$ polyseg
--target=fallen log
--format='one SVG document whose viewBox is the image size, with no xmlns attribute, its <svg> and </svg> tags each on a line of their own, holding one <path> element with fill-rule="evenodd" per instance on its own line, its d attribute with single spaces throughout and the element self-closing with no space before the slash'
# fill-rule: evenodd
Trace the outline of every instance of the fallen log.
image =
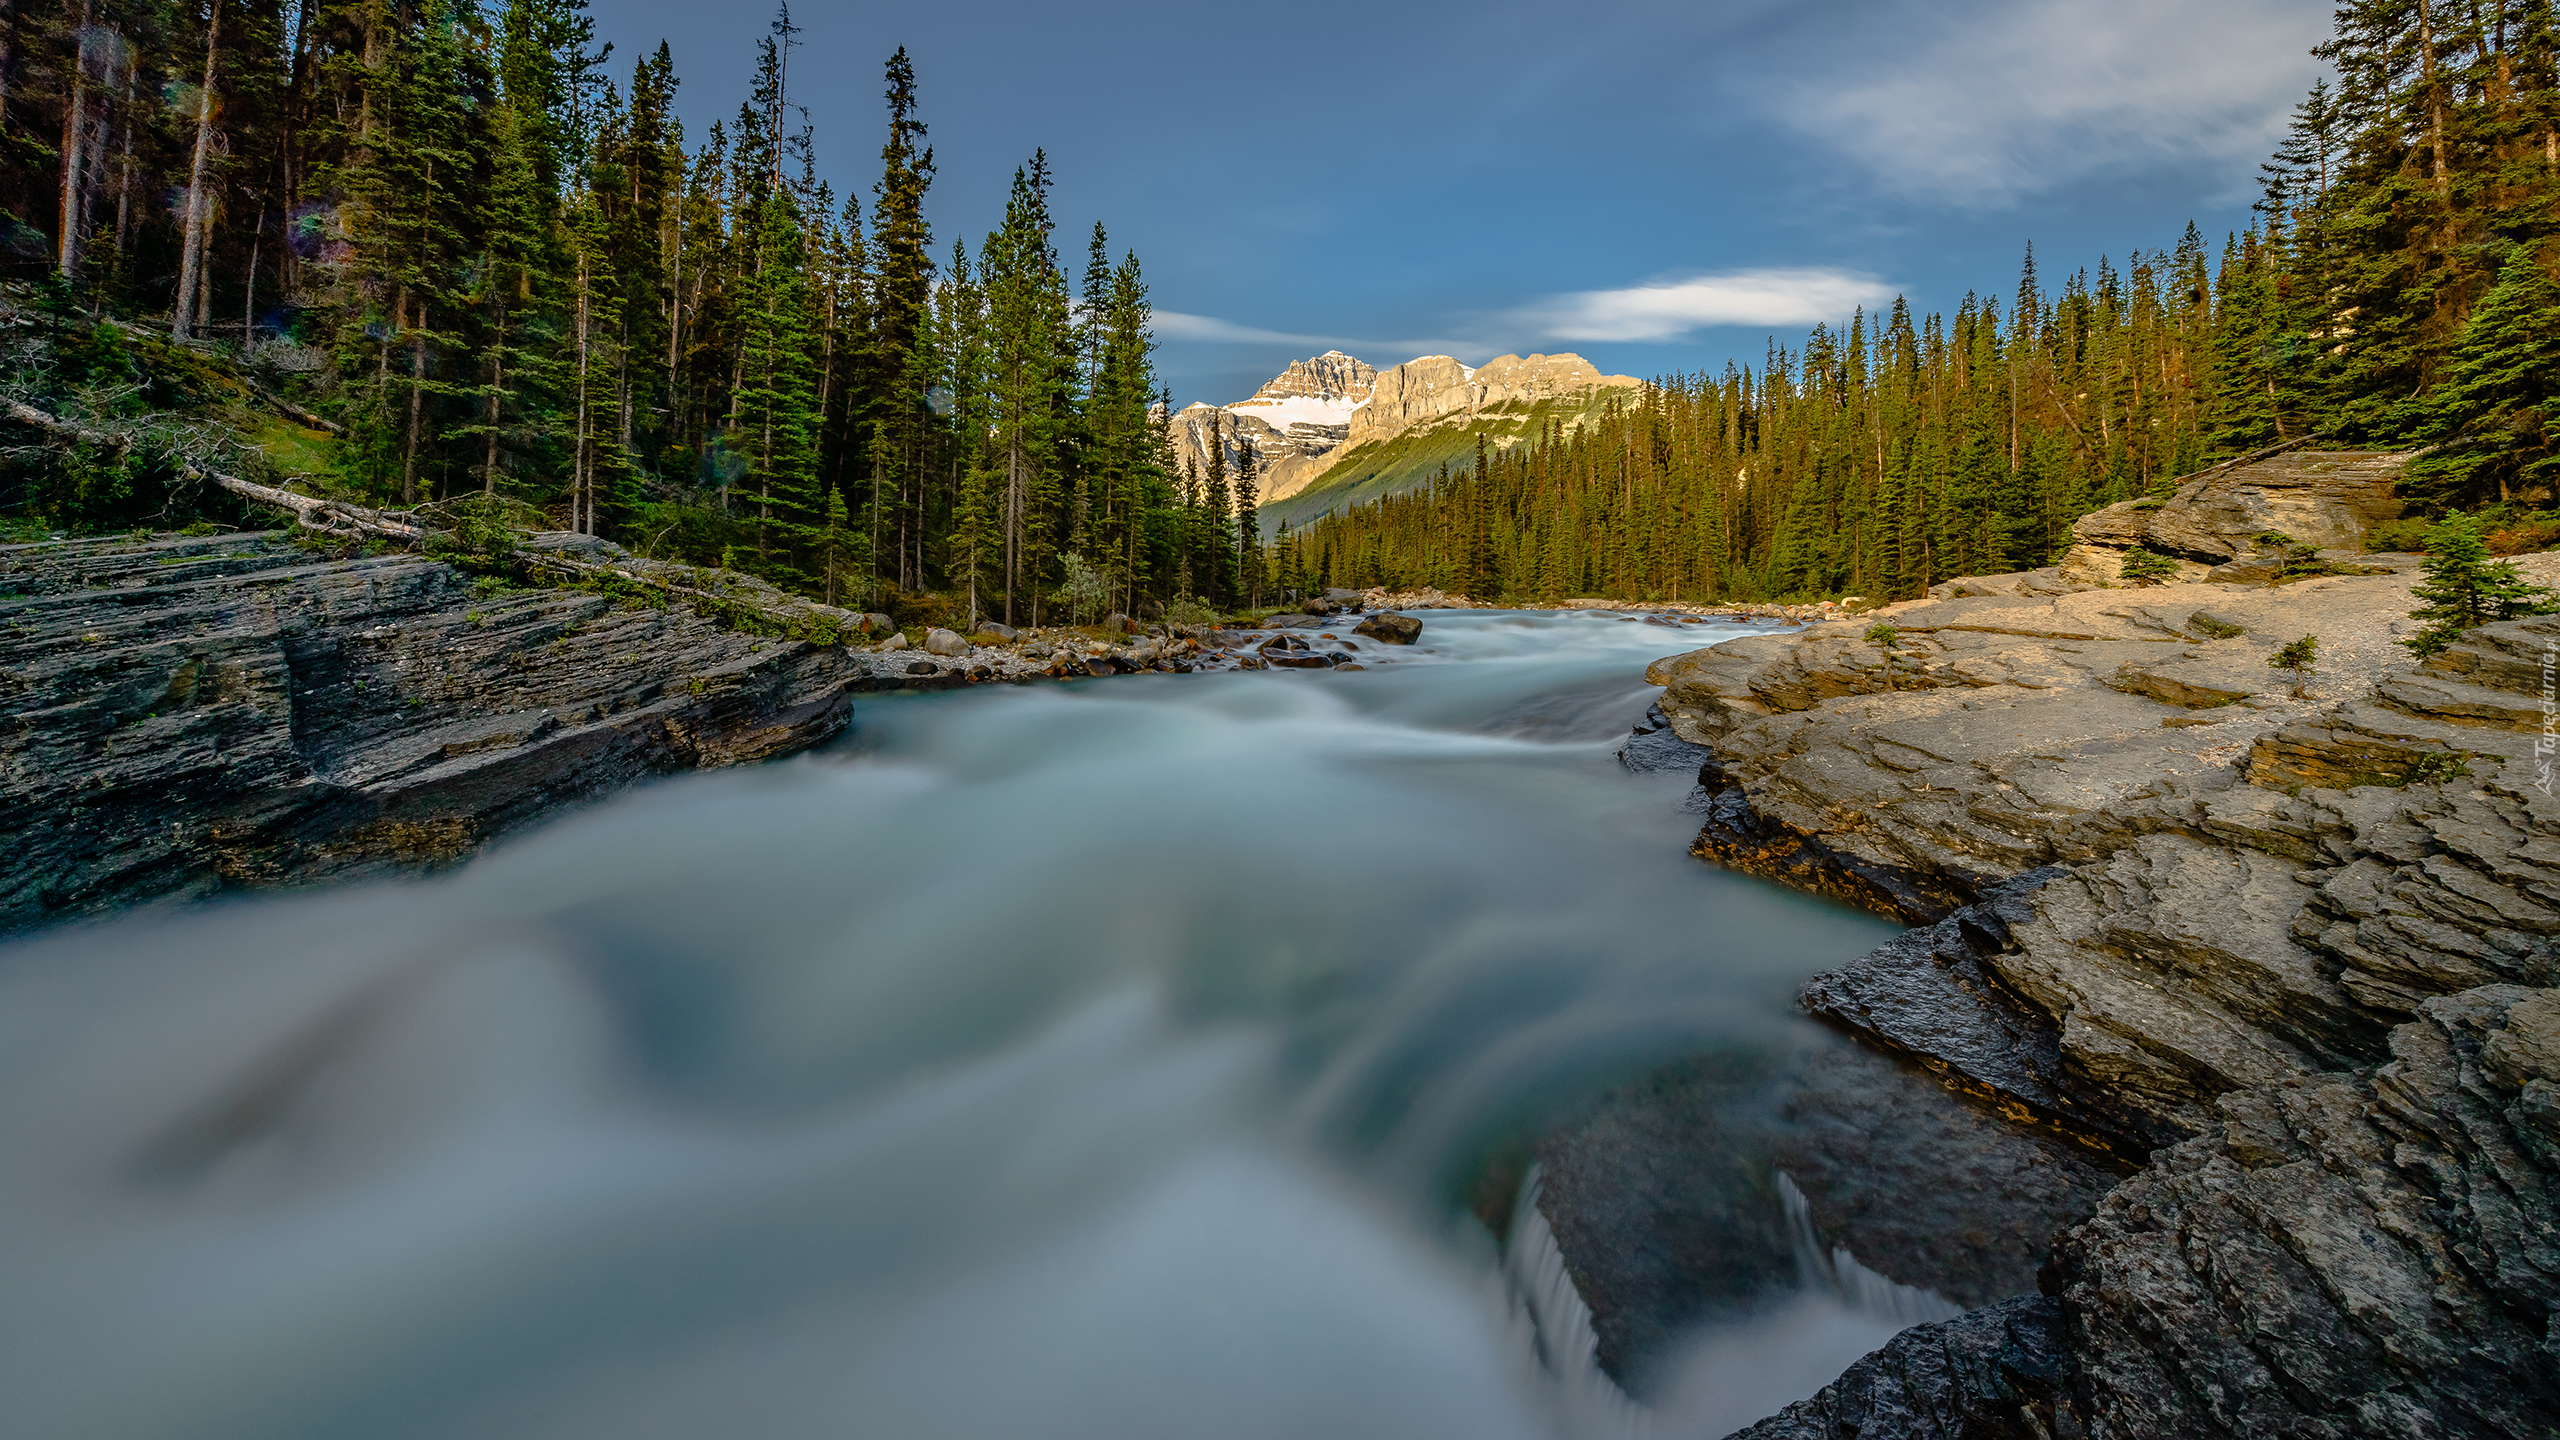
<svg viewBox="0 0 2560 1440">
<path fill-rule="evenodd" d="M 341 501 L 315 497 L 252 482 L 203 466 L 182 452 L 172 450 L 169 456 L 185 474 L 269 507 L 289 511 L 306 530 L 349 538 L 390 540 L 405 544 L 422 544 L 433 532 L 413 519 Z M 0 399 L 0 415 L 63 439 L 111 447 L 119 451 L 131 450 L 135 437 L 126 433 L 88 428 L 64 420 L 15 399 Z"/>
</svg>

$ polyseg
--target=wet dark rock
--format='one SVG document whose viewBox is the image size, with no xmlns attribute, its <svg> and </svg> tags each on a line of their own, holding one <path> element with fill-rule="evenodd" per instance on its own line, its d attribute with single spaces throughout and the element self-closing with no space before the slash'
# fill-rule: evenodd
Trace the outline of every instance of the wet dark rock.
<svg viewBox="0 0 2560 1440">
<path fill-rule="evenodd" d="M 924 676 L 937 674 L 939 669 L 932 661 L 919 660 L 906 663 L 904 673 L 911 676 Z"/>
<path fill-rule="evenodd" d="M 2059 1029 L 2052 1019 L 2010 991 L 1986 961 L 2016 948 L 2010 927 L 2030 919 L 2033 892 L 2068 873 L 2063 867 L 2042 867 L 1989 887 L 1983 900 L 1959 909 L 1933 925 L 1911 929 L 1859 960 L 1815 977 L 1804 986 L 1799 1001 L 1809 1011 L 1930 1069 L 1951 1085 L 2027 1122 L 2052 1127 L 2126 1160 L 2138 1160 L 2147 1150 L 2103 1094 L 2066 1095 Z"/>
<path fill-rule="evenodd" d="M 1272 665 L 1290 668 L 1332 668 L 1338 661 L 1331 655 L 1317 652 L 1280 650 L 1265 652 L 1262 658 Z"/>
<path fill-rule="evenodd" d="M 1539 1143 L 1540 1208 L 1593 1315 L 1603 1367 L 1639 1394 L 1678 1338 L 1699 1324 L 1738 1318 L 1792 1290 L 1801 1280 L 1775 1180 L 1783 1172 L 1801 1192 L 1823 1244 L 1847 1247 L 1865 1267 L 1969 1306 L 2033 1291 L 2055 1233 L 2089 1216 L 2122 1169 L 2060 1137 L 2013 1125 L 1888 1057 L 1812 1035 L 1801 1046 L 1700 1055 L 1615 1089 Z"/>
<path fill-rule="evenodd" d="M 1305 641 L 1293 635 L 1283 634 L 1264 641 L 1258 648 L 1267 655 L 1285 652 L 1306 651 L 1309 647 Z"/>
<path fill-rule="evenodd" d="M 1683 740 L 1670 730 L 1668 722 L 1657 704 L 1634 726 L 1630 738 L 1618 750 L 1618 758 L 1625 767 L 1638 773 L 1698 772 L 1714 758 L 1712 748 Z"/>
<path fill-rule="evenodd" d="M 0 548 L 0 804 L 10 852 L 0 863 L 0 929 L 241 886 L 433 868 L 553 809 L 655 774 L 764 760 L 830 739 L 849 723 L 851 691 L 869 682 L 861 658 L 835 646 L 729 632 L 681 607 L 634 608 L 588 592 L 482 588 L 443 562 L 409 556 L 321 559 L 268 535 L 95 540 Z"/>
<path fill-rule="evenodd" d="M 1943 1321 L 1907 1328 L 1812 1397 L 1737 1433 L 1729 1440 L 2052 1440 L 2081 1433 L 2063 1393 L 2067 1366 L 2066 1329 L 2059 1301 L 2027 1295 Z"/>
<path fill-rule="evenodd" d="M 1817 1050 L 1801 1064 L 1779 1096 L 1770 1158 L 1804 1196 L 1815 1231 L 1826 1245 L 1846 1246 L 1861 1264 L 1900 1283 L 1930 1290 L 1959 1306 L 1977 1306 L 2035 1291 L 2058 1234 L 2094 1213 L 2103 1197 L 2134 1168 L 2047 1128 L 2024 1124 L 1971 1102 L 1903 1062 L 1860 1047 Z"/>
<path fill-rule="evenodd" d="M 1391 612 L 1382 612 L 1366 617 L 1355 629 L 1355 633 L 1373 638 L 1387 644 L 1408 645 L 1416 643 L 1422 631 L 1422 621 L 1416 618 Z"/>
</svg>

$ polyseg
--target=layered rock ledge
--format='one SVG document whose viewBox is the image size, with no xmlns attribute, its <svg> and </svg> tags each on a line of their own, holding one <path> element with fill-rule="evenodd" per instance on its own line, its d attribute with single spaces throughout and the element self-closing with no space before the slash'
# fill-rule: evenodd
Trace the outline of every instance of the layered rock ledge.
<svg viewBox="0 0 2560 1440">
<path fill-rule="evenodd" d="M 1919 928 L 1805 988 L 1806 1007 L 2028 1126 L 2143 1165 L 2056 1240 L 2042 1287 L 2062 1340 L 2054 1365 L 1986 1313 L 1913 1331 L 1756 1435 L 2500 1436 L 2560 1434 L 2560 1101 L 2560 811 L 2541 738 L 2560 617 L 2489 625 L 2420 665 L 2401 648 L 2417 557 L 2361 556 L 2361 524 L 2395 513 L 2386 484 L 2398 458 L 2296 454 L 2197 476 L 2170 503 L 2081 521 L 2077 565 L 1952 583 L 1932 596 L 1793 635 L 1735 641 L 1655 666 L 1671 731 L 1710 750 L 1700 856 L 1903 918 Z M 2117 544 L 2176 551 L 2190 580 L 2148 589 L 2088 588 Z M 2304 680 L 2268 665 L 2276 648 L 2308 633 L 2321 638 L 2318 672 Z M 2267 557 L 2245 526 L 2316 539 Z M 2529 578 L 2560 581 L 2560 556 L 2526 557 Z"/>
<path fill-rule="evenodd" d="M 0 931 L 230 887 L 435 867 L 548 810 L 655 774 L 764 761 L 832 738 L 849 723 L 851 693 L 871 679 L 863 657 L 840 646 L 739 633 L 678 607 L 635 605 L 594 593 L 479 585 L 446 563 L 412 556 L 324 558 L 264 534 L 80 541 L 0 548 L 0 821 L 14 842 L 0 868 Z"/>
</svg>

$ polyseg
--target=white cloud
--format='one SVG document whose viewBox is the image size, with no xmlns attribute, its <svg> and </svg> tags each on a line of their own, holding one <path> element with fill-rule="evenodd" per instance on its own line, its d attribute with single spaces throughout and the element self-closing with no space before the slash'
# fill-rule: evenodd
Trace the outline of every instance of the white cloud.
<svg viewBox="0 0 2560 1440">
<path fill-rule="evenodd" d="M 1783 327 L 1846 317 L 1856 306 L 1879 307 L 1893 299 L 1893 289 L 1870 276 L 1842 270 L 1802 268 L 1745 270 L 1661 280 L 1634 287 L 1565 294 L 1515 312 L 1514 320 L 1549 338 L 1574 341 L 1653 341 L 1674 339 L 1706 326 L 1733 325 Z"/>
<path fill-rule="evenodd" d="M 1478 341 L 1439 339 L 1378 340 L 1339 336 L 1294 334 L 1241 325 L 1214 317 L 1159 310 L 1152 314 L 1154 332 L 1161 341 L 1294 346 L 1309 355 L 1334 348 L 1375 363 L 1394 364 L 1394 360 L 1380 361 L 1377 357 L 1390 355 L 1403 358 L 1432 354 L 1449 354 L 1474 363 L 1497 352 Z"/>
<path fill-rule="evenodd" d="M 2093 174 L 2162 162 L 2242 162 L 2266 154 L 2319 67 L 2306 52 L 2329 32 L 2330 0 L 2013 0 L 1983 7 L 1934 11 L 1949 23 L 1921 37 L 1878 37 L 1892 53 L 1791 81 L 1780 88 L 1787 122 L 1860 163 L 1893 190 L 1968 203 L 1996 202 Z"/>
</svg>

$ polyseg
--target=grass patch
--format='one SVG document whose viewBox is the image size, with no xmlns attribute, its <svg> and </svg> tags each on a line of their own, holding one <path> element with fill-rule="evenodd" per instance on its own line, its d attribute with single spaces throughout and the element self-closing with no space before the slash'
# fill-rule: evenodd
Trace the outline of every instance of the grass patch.
<svg viewBox="0 0 2560 1440">
<path fill-rule="evenodd" d="M 268 414 L 243 430 L 242 439 L 281 473 L 301 480 L 329 474 L 335 458 L 337 438 Z"/>
</svg>

